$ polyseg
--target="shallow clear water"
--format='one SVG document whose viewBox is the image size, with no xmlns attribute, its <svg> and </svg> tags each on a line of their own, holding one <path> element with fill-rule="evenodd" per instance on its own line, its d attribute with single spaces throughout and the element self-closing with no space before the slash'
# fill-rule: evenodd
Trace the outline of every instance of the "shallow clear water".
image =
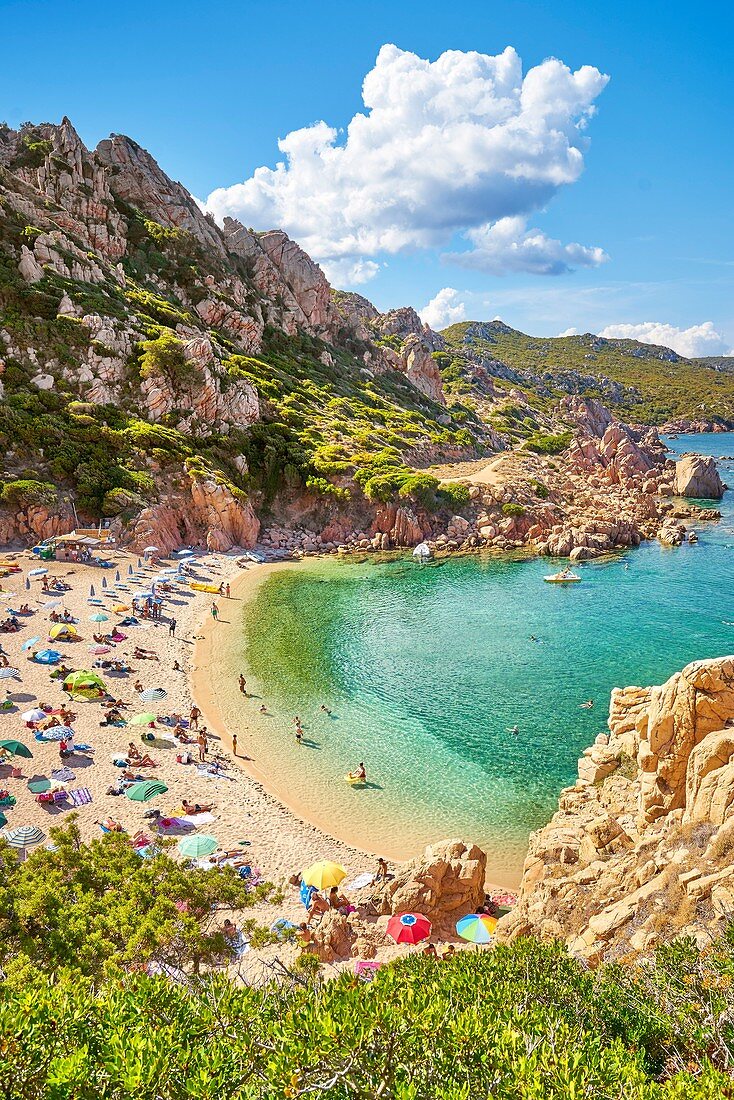
<svg viewBox="0 0 734 1100">
<path fill-rule="evenodd" d="M 725 494 L 720 524 L 698 524 L 700 544 L 667 550 L 653 542 L 610 561 L 581 565 L 583 583 L 567 587 L 544 584 L 543 577 L 556 563 L 468 557 L 422 567 L 408 560 L 382 565 L 322 561 L 274 574 L 265 581 L 247 614 L 245 654 L 250 676 L 273 713 L 255 729 L 259 757 L 318 822 L 337 834 L 398 856 L 419 850 L 425 843 L 454 834 L 488 846 L 495 880 L 516 882 L 530 830 L 544 824 L 555 810 L 560 789 L 575 779 L 577 756 L 605 726 L 610 689 L 618 685 L 659 683 L 690 660 L 734 652 L 734 492 Z M 670 449 L 734 455 L 734 435 L 680 437 Z M 374 787 L 351 789 L 343 775 L 363 759 Z M 292 720 L 297 713 L 304 721 L 307 741 L 300 747 L 294 742 Z M 720 463 L 722 477 L 734 486 L 734 461 Z M 578 706 L 589 697 L 596 703 L 590 711 Z M 330 717 L 318 711 L 322 702 L 333 710 Z"/>
</svg>

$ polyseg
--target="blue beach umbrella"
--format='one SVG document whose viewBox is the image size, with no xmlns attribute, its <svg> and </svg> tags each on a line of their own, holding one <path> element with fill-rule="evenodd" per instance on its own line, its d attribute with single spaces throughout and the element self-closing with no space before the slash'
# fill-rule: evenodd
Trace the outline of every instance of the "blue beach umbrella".
<svg viewBox="0 0 734 1100">
<path fill-rule="evenodd" d="M 35 636 L 28 639 L 22 644 L 21 648 L 24 652 L 30 649 L 40 641 L 40 636 Z"/>
<path fill-rule="evenodd" d="M 57 651 L 50 649 L 44 649 L 35 654 L 34 660 L 39 663 L 46 664 L 53 664 L 58 663 L 61 659 L 61 654 Z"/>
</svg>

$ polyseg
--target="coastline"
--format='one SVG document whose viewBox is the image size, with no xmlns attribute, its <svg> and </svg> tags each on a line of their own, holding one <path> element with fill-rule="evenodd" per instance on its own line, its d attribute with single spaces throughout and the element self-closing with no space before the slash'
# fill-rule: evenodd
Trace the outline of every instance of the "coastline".
<svg viewBox="0 0 734 1100">
<path fill-rule="evenodd" d="M 323 836 L 325 844 L 349 851 L 355 859 L 358 855 L 372 860 L 379 855 L 393 862 L 403 862 L 422 853 L 424 846 L 388 842 L 377 849 L 365 842 L 361 833 L 342 821 L 339 825 L 339 837 L 335 836 L 328 815 L 318 816 L 302 805 L 284 780 L 273 775 L 251 747 L 249 733 L 255 723 L 244 715 L 237 705 L 242 701 L 234 679 L 234 669 L 227 667 L 243 641 L 243 614 L 247 605 L 255 599 L 259 588 L 268 577 L 279 571 L 305 567 L 302 561 L 263 563 L 231 578 L 231 598 L 220 602 L 220 612 L 235 602 L 238 609 L 227 619 L 221 618 L 215 623 L 208 613 L 198 625 L 190 680 L 191 695 L 201 710 L 205 723 L 221 740 L 231 755 L 232 749 L 232 731 L 236 729 L 238 737 L 237 765 L 268 797 L 292 817 L 291 827 L 312 835 L 314 830 Z M 447 839 L 437 835 L 436 841 Z"/>
</svg>

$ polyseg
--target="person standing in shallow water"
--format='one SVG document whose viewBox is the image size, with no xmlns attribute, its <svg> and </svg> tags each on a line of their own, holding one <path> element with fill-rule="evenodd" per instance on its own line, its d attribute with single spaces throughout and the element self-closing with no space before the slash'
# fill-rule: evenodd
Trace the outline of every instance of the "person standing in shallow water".
<svg viewBox="0 0 734 1100">
<path fill-rule="evenodd" d="M 239 679 L 239 689 L 243 696 L 247 697 L 246 682 L 244 675 L 240 672 Z"/>
<path fill-rule="evenodd" d="M 233 732 L 232 737 L 232 747 L 233 755 L 237 757 L 237 734 Z"/>
<path fill-rule="evenodd" d="M 214 601 L 211 606 L 211 614 L 213 619 L 217 622 L 218 616 L 218 605 Z"/>
</svg>

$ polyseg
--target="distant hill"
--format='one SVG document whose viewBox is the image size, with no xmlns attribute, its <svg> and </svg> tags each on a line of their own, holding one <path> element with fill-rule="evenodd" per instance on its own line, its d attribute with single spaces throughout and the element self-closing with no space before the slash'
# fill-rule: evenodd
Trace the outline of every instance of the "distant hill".
<svg viewBox="0 0 734 1100">
<path fill-rule="evenodd" d="M 467 321 L 450 326 L 440 333 L 446 343 L 445 353 L 455 355 L 455 374 L 466 356 L 487 366 L 492 374 L 492 364 L 503 366 L 519 373 L 516 388 L 547 398 L 570 392 L 599 397 L 613 405 L 618 416 L 643 423 L 660 424 L 673 418 L 710 419 L 721 422 L 734 421 L 734 360 L 723 357 L 693 360 L 684 358 L 670 348 L 628 340 L 605 339 L 590 333 L 574 336 L 551 338 L 533 337 L 513 329 L 500 321 L 483 322 Z"/>
</svg>

